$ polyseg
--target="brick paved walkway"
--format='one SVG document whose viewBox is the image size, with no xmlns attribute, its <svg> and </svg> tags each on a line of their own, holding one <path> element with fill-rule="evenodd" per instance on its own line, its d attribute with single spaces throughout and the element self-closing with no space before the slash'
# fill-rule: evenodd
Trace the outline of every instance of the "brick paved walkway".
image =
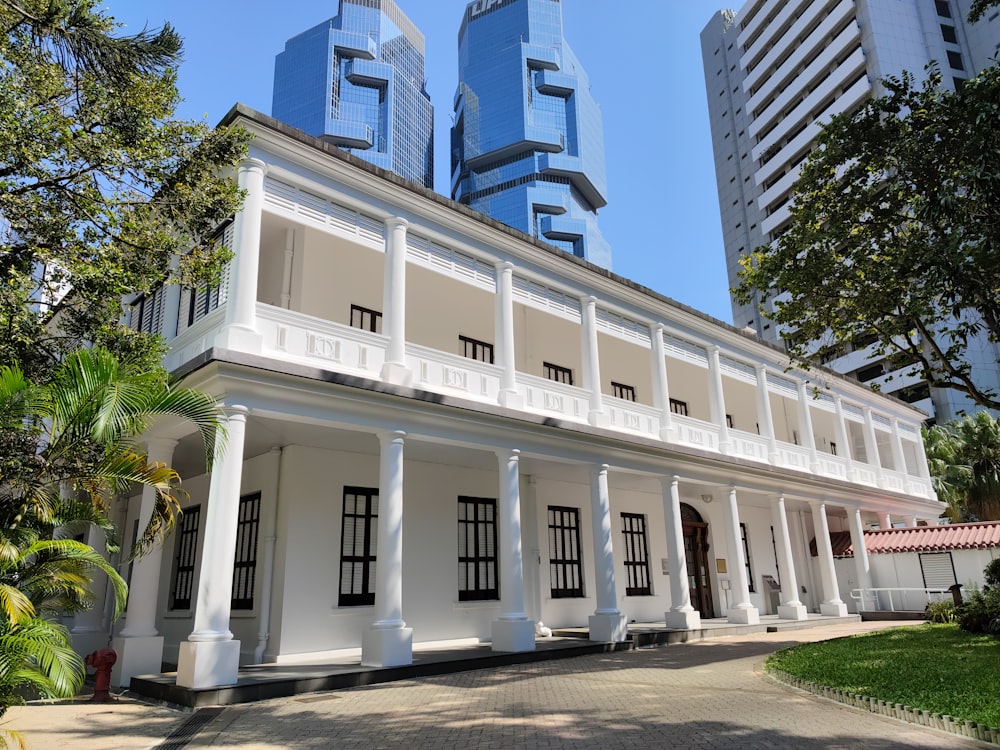
<svg viewBox="0 0 1000 750">
<path fill-rule="evenodd" d="M 984 745 L 857 711 L 777 685 L 763 674 L 761 666 L 765 654 L 794 643 L 823 639 L 881 627 L 877 622 L 790 632 L 726 638 L 690 644 L 477 671 L 230 707 L 204 728 L 187 747 L 257 750 L 340 748 L 430 750 L 514 748 L 748 748 L 970 748 Z M 136 750 L 152 746 L 135 732 L 135 721 L 165 734 L 188 717 L 152 707 L 119 716 L 113 725 L 129 737 L 110 744 L 111 735 L 97 731 L 97 716 L 90 720 L 91 736 L 71 735 L 41 717 L 55 707 L 33 706 L 12 712 L 15 728 L 20 722 L 35 750 L 62 746 L 90 750 L 109 748 Z"/>
</svg>

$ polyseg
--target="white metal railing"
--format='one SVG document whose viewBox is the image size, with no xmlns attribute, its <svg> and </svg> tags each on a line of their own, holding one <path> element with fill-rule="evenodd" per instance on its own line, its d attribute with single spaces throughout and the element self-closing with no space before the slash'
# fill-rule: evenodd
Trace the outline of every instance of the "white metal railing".
<svg viewBox="0 0 1000 750">
<path fill-rule="evenodd" d="M 877 588 L 860 588 L 852 590 L 850 595 L 852 599 L 858 602 L 858 611 L 922 611 L 931 601 L 938 601 L 951 596 L 950 589 L 930 588 L 879 587 Z M 921 603 L 916 607 L 905 605 L 912 604 L 915 599 Z M 869 601 L 873 606 L 872 610 L 867 610 L 866 605 Z"/>
</svg>

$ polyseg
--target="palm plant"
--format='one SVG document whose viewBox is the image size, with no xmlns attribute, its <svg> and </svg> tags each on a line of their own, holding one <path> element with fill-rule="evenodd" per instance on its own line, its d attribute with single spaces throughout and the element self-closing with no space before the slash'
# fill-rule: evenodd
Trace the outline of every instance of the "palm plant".
<svg viewBox="0 0 1000 750">
<path fill-rule="evenodd" d="M 52 371 L 46 384 L 30 383 L 16 365 L 0 367 L 0 715 L 28 689 L 49 697 L 71 697 L 83 682 L 83 663 L 70 646 L 69 633 L 53 619 L 62 613 L 84 611 L 95 604 L 91 589 L 95 573 L 106 573 L 114 593 L 116 618 L 126 601 L 126 584 L 99 551 L 68 536 L 95 524 L 109 532 L 109 551 L 114 549 L 113 529 L 108 510 L 109 497 L 131 492 L 136 485 L 154 488 L 156 500 L 154 512 L 131 554 L 139 554 L 171 529 L 183 496 L 177 471 L 161 463 L 150 463 L 136 441 L 157 418 L 169 416 L 192 422 L 201 434 L 209 467 L 220 430 L 220 410 L 210 396 L 192 390 L 171 388 L 163 371 L 117 360 L 107 349 L 77 350 Z"/>
<path fill-rule="evenodd" d="M 16 528 L 29 511 L 41 523 L 52 523 L 66 485 L 85 497 L 100 515 L 106 515 L 108 498 L 129 492 L 135 484 L 155 489 L 156 507 L 135 552 L 148 548 L 172 527 L 183 494 L 178 473 L 162 463 L 149 463 L 135 441 L 157 417 L 176 417 L 193 423 L 200 432 L 209 466 L 219 430 L 221 411 L 210 396 L 193 390 L 171 388 L 162 370 L 141 368 L 129 362 L 120 362 L 106 349 L 77 350 L 58 366 L 46 385 L 31 384 L 15 365 L 0 367 L 0 447 L 6 450 L 0 466 L 0 527 Z"/>
<path fill-rule="evenodd" d="M 1000 422 L 984 410 L 963 419 L 932 427 L 925 431 L 924 437 L 930 472 L 939 498 L 949 504 L 948 515 L 953 522 L 979 520 L 1000 520 Z"/>
</svg>

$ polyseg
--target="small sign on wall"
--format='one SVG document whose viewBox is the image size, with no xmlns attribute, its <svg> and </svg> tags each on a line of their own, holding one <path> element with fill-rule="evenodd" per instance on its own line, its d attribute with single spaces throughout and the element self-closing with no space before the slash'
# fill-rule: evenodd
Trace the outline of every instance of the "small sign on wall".
<svg viewBox="0 0 1000 750">
<path fill-rule="evenodd" d="M 726 559 L 716 559 L 717 573 L 722 574 L 727 574 L 727 564 Z"/>
</svg>

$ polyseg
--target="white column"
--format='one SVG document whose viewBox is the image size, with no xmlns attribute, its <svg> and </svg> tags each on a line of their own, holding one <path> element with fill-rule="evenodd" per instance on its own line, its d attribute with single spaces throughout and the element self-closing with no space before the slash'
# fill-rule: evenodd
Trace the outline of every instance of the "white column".
<svg viewBox="0 0 1000 750">
<path fill-rule="evenodd" d="M 225 348 L 254 352 L 261 351 L 262 339 L 256 328 L 256 310 L 261 238 L 261 223 L 265 192 L 264 179 L 267 170 L 266 163 L 250 157 L 240 165 L 238 173 L 238 184 L 246 193 L 242 208 L 236 215 L 234 229 L 234 255 L 230 272 L 226 310 L 226 324 L 216 343 Z"/>
<path fill-rule="evenodd" d="M 857 580 L 857 589 L 871 589 L 873 585 L 870 563 L 864 539 L 864 530 L 861 515 L 861 510 L 857 508 L 852 509 L 848 508 L 847 512 L 854 557 Z M 877 601 L 863 594 L 858 606 L 859 611 L 866 609 L 868 602 L 872 602 L 872 606 L 877 609 Z"/>
<path fill-rule="evenodd" d="M 113 669 L 113 683 L 120 686 L 129 686 L 132 676 L 160 672 L 163 654 L 163 637 L 158 633 L 155 624 L 159 601 L 159 587 L 163 546 L 162 542 L 156 544 L 143 555 L 132 562 L 128 604 L 123 629 L 113 643 L 113 647 L 118 651 L 119 657 Z M 171 465 L 177 440 L 154 438 L 147 441 L 147 463 Z M 140 535 L 144 532 L 153 514 L 156 502 L 156 492 L 153 487 L 143 487 L 139 512 L 138 527 Z"/>
<path fill-rule="evenodd" d="M 777 613 L 780 619 L 797 620 L 807 620 L 807 612 L 806 608 L 799 599 L 799 592 L 794 560 L 789 531 L 784 496 L 779 496 L 777 500 L 772 506 L 772 520 L 776 538 L 776 548 L 779 566 L 782 574 L 781 589 L 781 602 Z"/>
<path fill-rule="evenodd" d="M 495 338 L 499 357 L 497 362 L 502 368 L 502 380 L 499 398 L 499 403 L 504 406 L 516 409 L 523 409 L 523 399 L 517 390 L 514 322 L 513 281 L 513 266 L 510 262 L 504 261 L 496 264 L 495 269 L 496 278 L 495 313 Z"/>
<path fill-rule="evenodd" d="M 203 688 L 236 684 L 239 664 L 240 642 L 234 639 L 229 627 L 232 588 L 247 415 L 246 406 L 232 405 L 227 407 L 226 440 L 217 441 L 210 483 L 204 538 L 198 584 L 194 629 L 187 640 L 180 644 L 177 685 L 190 688 Z"/>
<path fill-rule="evenodd" d="M 654 404 L 660 414 L 660 437 L 665 440 L 669 439 L 672 428 L 672 419 L 670 407 L 669 385 L 665 359 L 665 355 L 663 338 L 664 328 L 662 324 L 654 323 L 649 326 L 651 348 L 652 379 L 654 390 L 653 394 Z"/>
<path fill-rule="evenodd" d="M 665 613 L 665 624 L 668 628 L 688 630 L 701 629 L 700 613 L 692 607 L 680 507 L 679 476 L 668 477 L 661 477 L 662 494 L 666 527 L 666 534 L 671 603 L 671 609 Z"/>
<path fill-rule="evenodd" d="M 582 321 L 581 338 L 581 346 L 584 358 L 583 367 L 583 384 L 590 392 L 590 409 L 588 417 L 590 423 L 594 425 L 603 426 L 607 425 L 608 419 L 604 411 L 601 387 L 597 325 L 596 298 L 591 296 L 581 300 Z"/>
<path fill-rule="evenodd" d="M 880 528 L 884 530 L 893 528 L 893 523 L 892 519 L 891 514 L 887 512 L 884 512 L 879 515 Z"/>
<path fill-rule="evenodd" d="M 918 429 L 918 437 L 915 443 L 917 450 L 917 455 L 918 473 L 920 477 L 929 483 L 931 478 L 930 471 L 922 435 Z M 934 496 L 936 497 L 936 492 Z"/>
<path fill-rule="evenodd" d="M 709 391 L 710 415 L 713 423 L 720 428 L 720 443 L 719 450 L 723 453 L 728 453 L 730 448 L 730 440 L 726 415 L 726 410 L 720 360 L 720 351 L 718 346 L 712 345 L 706 348 L 709 367 Z"/>
<path fill-rule="evenodd" d="M 590 478 L 591 502 L 595 568 L 595 583 L 597 606 L 594 614 L 589 617 L 589 636 L 591 641 L 620 642 L 627 640 L 628 631 L 626 618 L 617 607 L 617 601 L 608 479 L 609 466 L 605 464 L 592 468 Z"/>
<path fill-rule="evenodd" d="M 282 308 L 289 309 L 291 304 L 292 274 L 294 255 L 295 230 L 291 228 L 287 228 L 283 260 L 282 281 L 280 304 Z"/>
<path fill-rule="evenodd" d="M 853 466 L 852 449 L 843 408 L 842 397 L 838 394 L 834 394 L 835 420 L 835 425 L 838 447 L 838 451 L 844 459 L 846 464 L 846 477 L 848 481 L 853 481 L 857 478 Z"/>
<path fill-rule="evenodd" d="M 402 550 L 403 512 L 403 456 L 405 431 L 379 433 L 380 454 L 379 515 L 377 525 L 377 555 L 375 601 L 375 622 L 363 633 L 362 650 L 362 665 L 377 667 L 399 666 L 412 663 L 412 628 L 407 628 L 402 616 L 402 582 L 403 560 Z"/>
<path fill-rule="evenodd" d="M 868 464 L 872 466 L 875 472 L 877 481 L 879 485 L 884 485 L 884 474 L 880 458 L 872 415 L 871 409 L 868 405 L 863 407 L 864 421 L 864 439 L 867 461 Z"/>
<path fill-rule="evenodd" d="M 847 616 L 847 607 L 839 596 L 839 591 L 825 504 L 821 502 L 815 502 L 811 505 L 814 522 L 814 530 L 817 546 L 823 593 L 823 600 L 820 606 L 820 614 L 832 616 Z"/>
<path fill-rule="evenodd" d="M 910 515 L 907 519 L 907 527 L 912 528 L 916 528 L 919 524 L 919 518 L 915 515 Z"/>
<path fill-rule="evenodd" d="M 742 541 L 736 490 L 731 486 L 724 507 L 727 524 L 728 546 L 730 550 L 729 574 L 734 602 L 728 609 L 728 619 L 730 623 L 759 624 L 759 610 L 750 602 L 749 582 L 747 577 L 746 564 Z"/>
<path fill-rule="evenodd" d="M 893 458 L 894 470 L 903 476 L 904 488 L 904 492 L 911 492 L 910 484 L 908 479 L 909 473 L 906 465 L 898 419 L 893 417 L 891 420 L 891 449 Z"/>
<path fill-rule="evenodd" d="M 280 493 L 280 485 L 283 449 L 276 446 L 270 450 L 270 459 L 273 463 L 271 469 L 270 502 L 266 505 L 268 509 L 263 519 L 261 540 L 263 545 L 258 632 L 258 642 L 254 652 L 254 663 L 262 663 L 269 638 L 269 625 L 270 621 L 276 536 L 277 532 L 277 516 Z"/>
<path fill-rule="evenodd" d="M 812 423 L 808 395 L 805 382 L 800 380 L 797 384 L 799 419 L 799 430 L 802 436 L 803 444 L 809 452 L 811 471 L 819 472 L 819 463 Z"/>
<path fill-rule="evenodd" d="M 769 394 L 766 366 L 762 364 L 755 365 L 757 381 L 757 406 L 758 418 L 762 434 L 768 441 L 768 451 L 770 463 L 775 464 L 779 462 L 779 455 L 777 442 L 774 429 L 772 412 Z"/>
<path fill-rule="evenodd" d="M 381 378 L 387 382 L 404 385 L 410 384 L 411 373 L 406 364 L 405 302 L 406 284 L 407 236 L 408 221 L 394 216 L 386 221 L 386 229 L 387 233 L 383 296 L 383 333 L 389 338 L 385 362 L 382 369 Z"/>
<path fill-rule="evenodd" d="M 499 619 L 492 624 L 492 650 L 500 652 L 525 652 L 535 650 L 535 623 L 528 618 L 525 611 L 520 500 L 519 450 L 498 450 L 497 454 L 499 465 L 499 503 L 498 514 L 501 611 Z"/>
</svg>

